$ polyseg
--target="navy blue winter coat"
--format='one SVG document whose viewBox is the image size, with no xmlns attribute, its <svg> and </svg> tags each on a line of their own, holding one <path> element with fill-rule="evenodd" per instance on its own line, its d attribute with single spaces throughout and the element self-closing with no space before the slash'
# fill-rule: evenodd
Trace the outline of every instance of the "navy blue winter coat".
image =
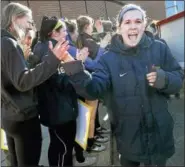
<svg viewBox="0 0 185 167">
<path fill-rule="evenodd" d="M 66 123 L 70 121 L 75 121 L 77 117 L 78 113 L 78 109 L 77 100 L 78 97 L 75 90 L 72 85 L 69 81 L 69 77 L 58 68 L 58 71 L 54 74 L 47 80 L 41 84 L 37 87 L 38 107 L 39 114 L 40 116 L 40 120 L 42 124 L 49 127 Z M 48 49 L 48 45 L 49 45 L 48 41 L 44 41 L 46 42 L 39 42 L 35 45 L 34 50 L 34 55 L 38 56 L 38 58 L 42 60 L 45 55 L 47 55 Z M 57 42 L 56 40 L 50 39 L 50 41 L 52 41 L 54 47 Z"/>
<path fill-rule="evenodd" d="M 174 123 L 172 117 L 168 111 L 168 107 L 166 94 L 173 94 L 179 91 L 182 86 L 183 75 L 179 65 L 172 55 L 168 46 L 148 35 L 144 34 L 138 46 L 132 49 L 125 46 L 122 41 L 121 36 L 115 35 L 112 40 L 109 50 L 100 58 L 96 69 L 92 76 L 86 72 L 80 72 L 70 77 L 74 84 L 80 84 L 84 86 L 89 95 L 95 98 L 101 98 L 103 95 L 110 113 L 111 122 L 113 126 L 114 133 L 116 137 L 118 151 L 122 154 L 122 156 L 130 160 L 149 163 L 149 161 L 155 164 L 159 164 L 161 161 L 170 157 L 175 153 L 174 144 L 173 131 Z M 146 78 L 146 74 L 151 72 L 152 64 L 165 71 L 166 79 L 166 83 L 164 89 L 157 89 L 149 86 Z"/>
</svg>

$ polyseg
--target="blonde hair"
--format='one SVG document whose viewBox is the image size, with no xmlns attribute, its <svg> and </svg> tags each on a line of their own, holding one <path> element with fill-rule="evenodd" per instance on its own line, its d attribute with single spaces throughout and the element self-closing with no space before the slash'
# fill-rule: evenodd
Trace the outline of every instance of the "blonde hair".
<svg viewBox="0 0 185 167">
<path fill-rule="evenodd" d="M 4 7 L 2 13 L 2 17 L 1 24 L 2 28 L 8 30 L 12 23 L 12 18 L 15 17 L 19 17 L 27 15 L 32 15 L 32 13 L 31 9 L 30 9 L 26 6 L 19 3 L 16 3 L 12 2 L 10 3 Z"/>
</svg>

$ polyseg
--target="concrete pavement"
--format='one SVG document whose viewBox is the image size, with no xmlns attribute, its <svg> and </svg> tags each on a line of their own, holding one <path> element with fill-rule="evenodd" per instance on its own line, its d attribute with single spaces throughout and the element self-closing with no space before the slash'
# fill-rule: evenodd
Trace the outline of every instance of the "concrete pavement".
<svg viewBox="0 0 185 167">
<path fill-rule="evenodd" d="M 174 131 L 175 141 L 176 153 L 168 160 L 167 165 L 168 166 L 184 166 L 184 96 L 183 98 L 179 100 L 173 99 L 169 103 L 169 110 L 174 120 L 175 124 Z M 99 153 L 95 154 L 93 154 L 97 156 L 97 163 L 93 166 L 111 166 L 109 165 L 120 166 L 119 162 L 115 144 L 115 142 L 111 143 L 112 142 L 107 142 L 109 143 L 106 143 L 107 148 L 106 151 Z M 48 133 L 46 128 L 43 127 L 43 140 L 42 153 L 41 157 L 40 162 L 41 165 L 48 166 L 47 154 L 49 139 Z M 109 126 L 109 120 L 105 121 L 103 121 L 104 116 L 105 118 L 106 112 L 106 108 L 101 106 L 100 107 L 100 119 L 104 127 L 108 128 Z M 1 164 L 2 166 L 6 166 L 5 155 L 4 156 L 2 152 L 1 159 Z"/>
</svg>

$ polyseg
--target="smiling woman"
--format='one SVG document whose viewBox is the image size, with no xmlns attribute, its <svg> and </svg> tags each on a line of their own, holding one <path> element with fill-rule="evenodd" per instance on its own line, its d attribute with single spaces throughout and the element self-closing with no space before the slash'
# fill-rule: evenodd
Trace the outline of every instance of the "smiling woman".
<svg viewBox="0 0 185 167">
<path fill-rule="evenodd" d="M 147 20 L 146 19 L 146 15 L 145 11 L 138 6 L 129 4 L 131 5 L 126 5 L 125 8 L 122 9 L 119 15 L 117 24 L 118 26 L 118 30 L 119 32 L 122 36 L 124 43 L 130 47 L 133 47 L 137 45 L 141 39 L 143 35 L 146 25 Z"/>
<path fill-rule="evenodd" d="M 146 24 L 146 15 L 143 9 L 136 5 L 130 4 L 124 6 L 119 13 L 117 21 L 118 29 L 118 33 L 113 36 L 109 49 L 99 60 L 95 71 L 90 75 L 85 71 L 83 72 L 81 66 L 70 79 L 74 82 L 72 83 L 84 86 L 88 94 L 95 98 L 103 98 L 108 109 L 113 131 L 116 137 L 117 149 L 121 156 L 120 160 L 122 166 L 132 167 L 136 167 L 143 163 L 146 165 L 159 166 L 165 166 L 166 160 L 174 154 L 173 120 L 168 111 L 168 105 L 166 95 L 178 92 L 182 86 L 183 75 L 180 67 L 176 60 L 174 59 L 168 46 L 154 38 L 151 33 L 148 33 L 144 31 Z M 69 64 L 68 69 L 72 68 Z"/>
</svg>

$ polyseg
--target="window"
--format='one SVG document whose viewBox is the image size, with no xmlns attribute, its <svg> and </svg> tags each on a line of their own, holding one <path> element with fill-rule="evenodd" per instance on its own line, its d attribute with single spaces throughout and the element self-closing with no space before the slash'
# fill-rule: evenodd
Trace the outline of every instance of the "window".
<svg viewBox="0 0 185 167">
<path fill-rule="evenodd" d="M 169 17 L 180 12 L 184 10 L 184 1 L 165 1 L 166 11 L 166 17 Z"/>
</svg>

